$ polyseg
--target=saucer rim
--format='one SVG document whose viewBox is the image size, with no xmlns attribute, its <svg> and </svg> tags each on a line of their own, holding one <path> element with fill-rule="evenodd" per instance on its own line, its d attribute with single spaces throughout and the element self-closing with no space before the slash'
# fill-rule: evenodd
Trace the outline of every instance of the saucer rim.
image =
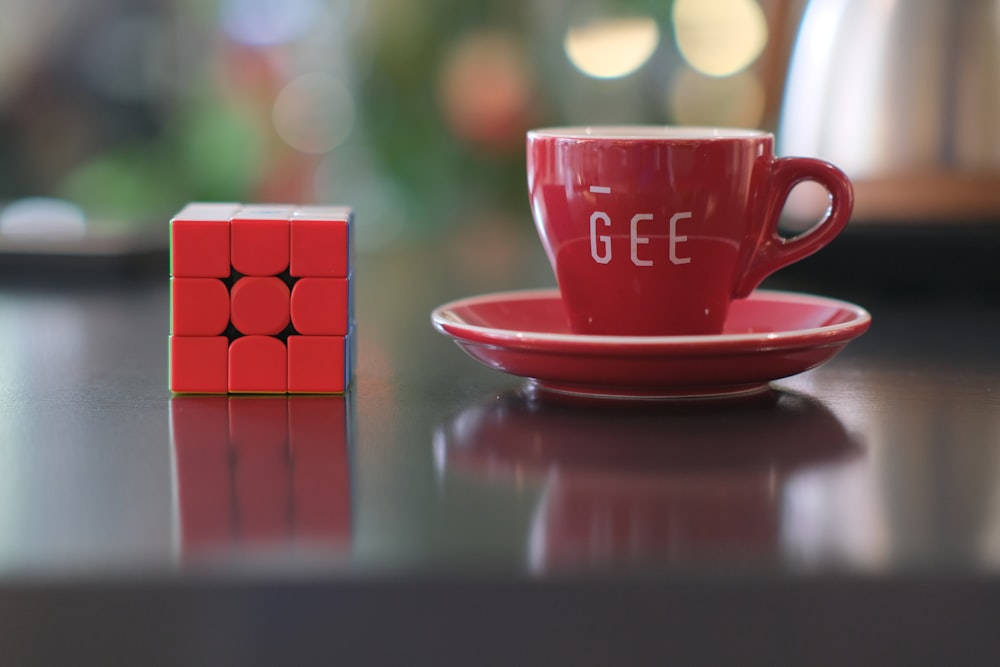
<svg viewBox="0 0 1000 667">
<path fill-rule="evenodd" d="M 781 290 L 762 289 L 754 290 L 746 300 L 761 300 L 800 304 L 807 302 L 846 311 L 854 315 L 850 320 L 827 326 L 756 333 L 650 336 L 580 334 L 508 329 L 471 324 L 448 316 L 449 312 L 475 304 L 520 300 L 559 299 L 559 288 L 547 287 L 485 293 L 461 298 L 438 306 L 431 313 L 431 321 L 439 331 L 449 336 L 474 337 L 486 341 L 535 347 L 539 344 L 578 345 L 616 348 L 626 352 L 652 347 L 726 348 L 732 346 L 740 347 L 755 344 L 777 345 L 781 347 L 793 346 L 797 343 L 814 348 L 819 339 L 827 339 L 831 345 L 857 337 L 866 331 L 871 321 L 871 315 L 865 308 L 844 300 L 812 294 Z"/>
</svg>

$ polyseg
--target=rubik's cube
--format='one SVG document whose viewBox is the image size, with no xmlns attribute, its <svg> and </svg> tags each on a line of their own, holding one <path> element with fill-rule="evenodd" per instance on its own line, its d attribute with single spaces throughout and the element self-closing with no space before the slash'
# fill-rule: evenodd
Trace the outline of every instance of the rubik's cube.
<svg viewBox="0 0 1000 667">
<path fill-rule="evenodd" d="M 176 393 L 344 393 L 350 384 L 356 354 L 353 297 L 352 210 L 341 207 L 191 203 L 170 221 L 171 251 L 170 390 Z"/>
</svg>

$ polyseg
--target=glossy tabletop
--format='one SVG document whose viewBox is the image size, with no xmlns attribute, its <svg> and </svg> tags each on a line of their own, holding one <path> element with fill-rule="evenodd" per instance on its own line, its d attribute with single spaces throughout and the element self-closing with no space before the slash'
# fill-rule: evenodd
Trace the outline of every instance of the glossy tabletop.
<svg viewBox="0 0 1000 667">
<path fill-rule="evenodd" d="M 534 236 L 479 228 L 437 244 L 358 258 L 359 363 L 355 385 L 346 397 L 172 397 L 166 389 L 169 295 L 165 276 L 80 281 L 73 274 L 39 283 L 7 278 L 0 293 L 0 620 L 20 629 L 0 635 L 0 651 L 23 662 L 49 663 L 87 654 L 144 663 L 280 664 L 304 657 L 404 665 L 416 655 L 455 664 L 631 664 L 735 658 L 759 664 L 882 664 L 890 656 L 930 664 L 996 655 L 995 626 L 1000 617 L 1000 312 L 994 295 L 959 290 L 892 295 L 827 276 L 819 288 L 871 310 L 871 330 L 822 367 L 774 383 L 770 396 L 724 406 L 666 405 L 653 409 L 569 405 L 538 399 L 523 380 L 481 366 L 430 326 L 429 313 L 439 304 L 471 294 L 552 285 L 551 275 Z M 779 278 L 768 284 L 788 290 L 805 286 Z"/>
</svg>

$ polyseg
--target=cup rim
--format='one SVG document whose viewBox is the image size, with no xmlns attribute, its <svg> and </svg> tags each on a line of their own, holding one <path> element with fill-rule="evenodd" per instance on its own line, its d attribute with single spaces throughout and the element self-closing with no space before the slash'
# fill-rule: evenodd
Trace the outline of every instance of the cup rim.
<svg viewBox="0 0 1000 667">
<path fill-rule="evenodd" d="M 692 140 L 740 140 L 770 137 L 771 133 L 762 129 L 700 126 L 642 125 L 588 125 L 584 126 L 567 126 L 536 128 L 528 131 L 528 138 L 546 138 L 584 140 L 638 140 L 661 141 Z"/>
</svg>

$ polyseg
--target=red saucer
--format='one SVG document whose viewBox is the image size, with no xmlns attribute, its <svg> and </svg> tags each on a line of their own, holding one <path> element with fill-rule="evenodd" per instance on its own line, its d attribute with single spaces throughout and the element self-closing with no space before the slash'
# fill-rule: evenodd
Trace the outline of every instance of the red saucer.
<svg viewBox="0 0 1000 667">
<path fill-rule="evenodd" d="M 705 336 L 607 336 L 579 335 L 571 333 L 557 288 L 474 296 L 442 305 L 431 314 L 433 324 L 472 357 L 491 368 L 533 380 L 540 391 L 596 398 L 643 399 L 715 398 L 746 395 L 768 390 L 771 381 L 797 374 L 830 360 L 850 341 L 864 333 L 870 325 L 870 313 L 855 304 L 812 295 L 761 290 L 732 304 L 722 335 Z"/>
</svg>

